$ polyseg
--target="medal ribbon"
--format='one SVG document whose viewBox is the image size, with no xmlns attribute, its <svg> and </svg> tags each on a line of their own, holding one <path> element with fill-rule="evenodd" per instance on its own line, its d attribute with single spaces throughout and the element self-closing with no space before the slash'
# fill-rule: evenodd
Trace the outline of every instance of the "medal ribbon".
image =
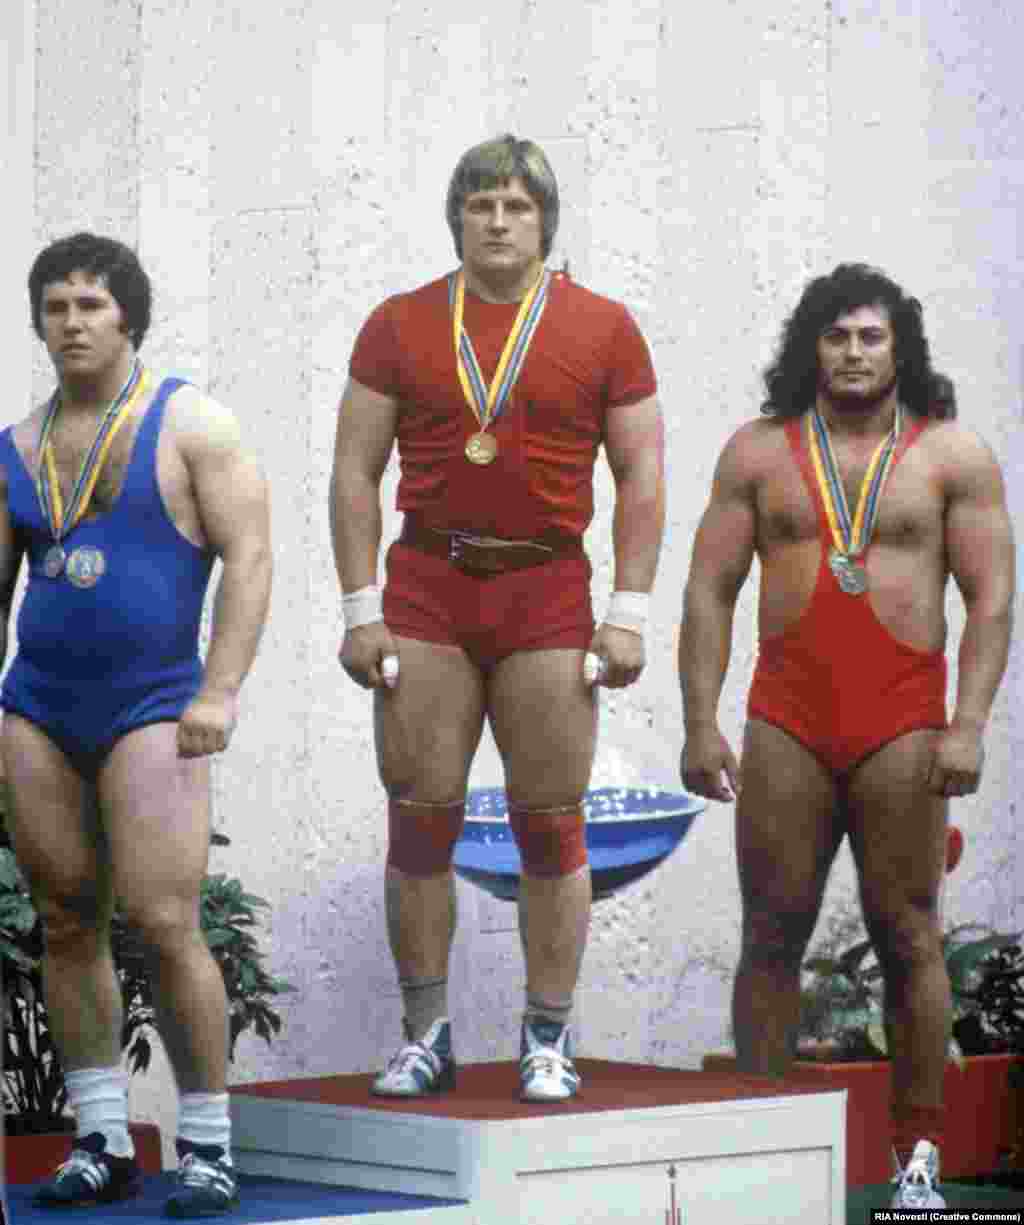
<svg viewBox="0 0 1024 1225">
<path fill-rule="evenodd" d="M 453 335 L 458 375 L 464 396 L 483 431 L 500 416 L 519 375 L 546 304 L 551 275 L 545 268 L 522 301 L 501 355 L 491 385 L 487 387 L 470 339 L 463 327 L 465 288 L 464 274 L 461 269 L 449 279 L 449 302 L 453 320 Z"/>
<path fill-rule="evenodd" d="M 115 437 L 148 383 L 148 377 L 137 359 L 127 381 L 105 412 L 89 450 L 83 460 L 65 512 L 61 494 L 51 435 L 60 405 L 60 391 L 55 392 L 48 406 L 40 434 L 40 460 L 36 484 L 43 512 L 55 541 L 60 541 L 81 519 L 87 511 L 101 471 Z"/>
<path fill-rule="evenodd" d="M 816 478 L 837 552 L 847 558 L 864 554 L 873 533 L 882 492 L 891 470 L 893 458 L 902 427 L 902 406 L 897 404 L 892 430 L 873 453 L 861 485 L 856 513 L 852 523 L 845 491 L 832 447 L 827 425 L 816 407 L 808 415 L 808 443 Z"/>
</svg>

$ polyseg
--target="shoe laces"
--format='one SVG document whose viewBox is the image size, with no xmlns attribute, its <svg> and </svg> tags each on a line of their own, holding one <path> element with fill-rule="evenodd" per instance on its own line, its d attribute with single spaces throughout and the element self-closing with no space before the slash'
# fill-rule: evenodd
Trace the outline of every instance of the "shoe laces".
<svg viewBox="0 0 1024 1225">
<path fill-rule="evenodd" d="M 388 1070 L 403 1073 L 407 1072 L 418 1062 L 425 1059 L 435 1072 L 440 1066 L 440 1060 L 436 1053 L 422 1042 L 415 1042 L 402 1047 L 389 1061 Z"/>
<path fill-rule="evenodd" d="M 184 1186 L 193 1188 L 204 1187 L 215 1181 L 221 1172 L 218 1163 L 207 1160 L 195 1153 L 187 1153 L 181 1160 L 179 1167 L 179 1177 Z"/>
<path fill-rule="evenodd" d="M 572 1069 L 572 1061 L 551 1047 L 540 1047 L 526 1054 L 523 1060 L 524 1068 L 531 1072 L 537 1071 L 542 1075 L 553 1075 L 564 1069 Z"/>
<path fill-rule="evenodd" d="M 93 1153 L 85 1149 L 75 1148 L 71 1152 L 67 1160 L 59 1165 L 56 1172 L 57 1181 L 71 1175 L 81 1174 L 97 1189 L 103 1188 L 109 1180 L 110 1176 L 109 1168 L 103 1163 L 99 1161 Z"/>
</svg>

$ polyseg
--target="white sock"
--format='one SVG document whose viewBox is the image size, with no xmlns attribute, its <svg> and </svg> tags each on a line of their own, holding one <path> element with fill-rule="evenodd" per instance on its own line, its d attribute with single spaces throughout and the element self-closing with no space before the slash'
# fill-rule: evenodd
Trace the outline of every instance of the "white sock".
<svg viewBox="0 0 1024 1225">
<path fill-rule="evenodd" d="M 215 1145 L 223 1149 L 225 1161 L 231 1165 L 230 1146 L 229 1094 L 224 1093 L 183 1093 L 180 1098 L 177 1137 L 192 1144 L 204 1146 Z"/>
<path fill-rule="evenodd" d="M 76 1135 L 79 1139 L 98 1131 L 106 1138 L 106 1153 L 118 1157 L 134 1157 L 134 1146 L 128 1130 L 128 1076 L 119 1064 L 108 1067 L 81 1069 L 66 1073 L 65 1078 L 69 1101 L 76 1119 Z"/>
</svg>

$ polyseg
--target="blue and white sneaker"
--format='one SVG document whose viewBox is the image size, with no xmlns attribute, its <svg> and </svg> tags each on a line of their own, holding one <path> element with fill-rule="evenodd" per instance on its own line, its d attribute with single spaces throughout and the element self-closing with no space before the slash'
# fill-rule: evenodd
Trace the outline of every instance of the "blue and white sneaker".
<svg viewBox="0 0 1024 1225">
<path fill-rule="evenodd" d="M 75 1140 L 69 1158 L 59 1166 L 52 1177 L 41 1185 L 34 1196 L 37 1206 L 48 1208 L 70 1208 L 112 1203 L 138 1195 L 142 1188 L 140 1169 L 134 1157 L 122 1158 L 105 1153 L 106 1140 L 102 1133 L 96 1132 Z"/>
<path fill-rule="evenodd" d="M 568 1024 L 533 1017 L 523 1022 L 521 1038 L 520 1075 L 522 1101 L 565 1101 L 577 1094 L 581 1082 L 571 1058 L 571 1038 Z"/>
<path fill-rule="evenodd" d="M 388 1062 L 384 1070 L 374 1078 L 370 1089 L 374 1095 L 403 1098 L 424 1096 L 454 1089 L 456 1066 L 452 1049 L 450 1021 L 446 1018 L 438 1018 L 419 1041 L 407 1041 Z"/>
<path fill-rule="evenodd" d="M 937 1189 L 939 1184 L 939 1151 L 929 1140 L 922 1139 L 918 1141 L 905 1168 L 901 1170 L 895 1156 L 896 1174 L 894 1180 L 895 1190 L 891 1206 L 895 1209 L 941 1209 L 946 1207 L 946 1201 Z"/>
<path fill-rule="evenodd" d="M 224 1149 L 218 1145 L 198 1145 L 178 1138 L 176 1147 L 179 1159 L 178 1187 L 165 1203 L 165 1215 L 174 1218 L 198 1218 L 223 1214 L 239 1206 L 237 1183 L 232 1165 L 227 1161 Z"/>
</svg>

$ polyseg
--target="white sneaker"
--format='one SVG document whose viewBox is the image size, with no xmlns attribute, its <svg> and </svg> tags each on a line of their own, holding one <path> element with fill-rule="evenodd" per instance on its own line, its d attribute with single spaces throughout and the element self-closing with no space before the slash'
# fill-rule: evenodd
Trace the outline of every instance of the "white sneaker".
<svg viewBox="0 0 1024 1225">
<path fill-rule="evenodd" d="M 569 1099 L 576 1094 L 581 1083 L 571 1058 L 570 1030 L 567 1024 L 537 1018 L 524 1022 L 522 1027 L 520 1068 L 521 1098 L 526 1101 L 557 1101 Z"/>
<path fill-rule="evenodd" d="M 894 1181 L 896 1187 L 891 1206 L 896 1209 L 940 1209 L 946 1207 L 946 1200 L 938 1193 L 939 1177 L 939 1151 L 930 1141 L 922 1139 L 917 1142 L 910 1159 L 904 1169 L 900 1170 L 897 1159 L 895 1163 L 897 1172 Z"/>
<path fill-rule="evenodd" d="M 371 1090 L 374 1095 L 397 1097 L 417 1097 L 440 1093 L 455 1088 L 455 1062 L 452 1050 L 450 1024 L 448 1018 L 440 1018 L 434 1022 L 422 1039 L 408 1042 L 389 1060 L 387 1066 L 372 1082 Z"/>
</svg>

